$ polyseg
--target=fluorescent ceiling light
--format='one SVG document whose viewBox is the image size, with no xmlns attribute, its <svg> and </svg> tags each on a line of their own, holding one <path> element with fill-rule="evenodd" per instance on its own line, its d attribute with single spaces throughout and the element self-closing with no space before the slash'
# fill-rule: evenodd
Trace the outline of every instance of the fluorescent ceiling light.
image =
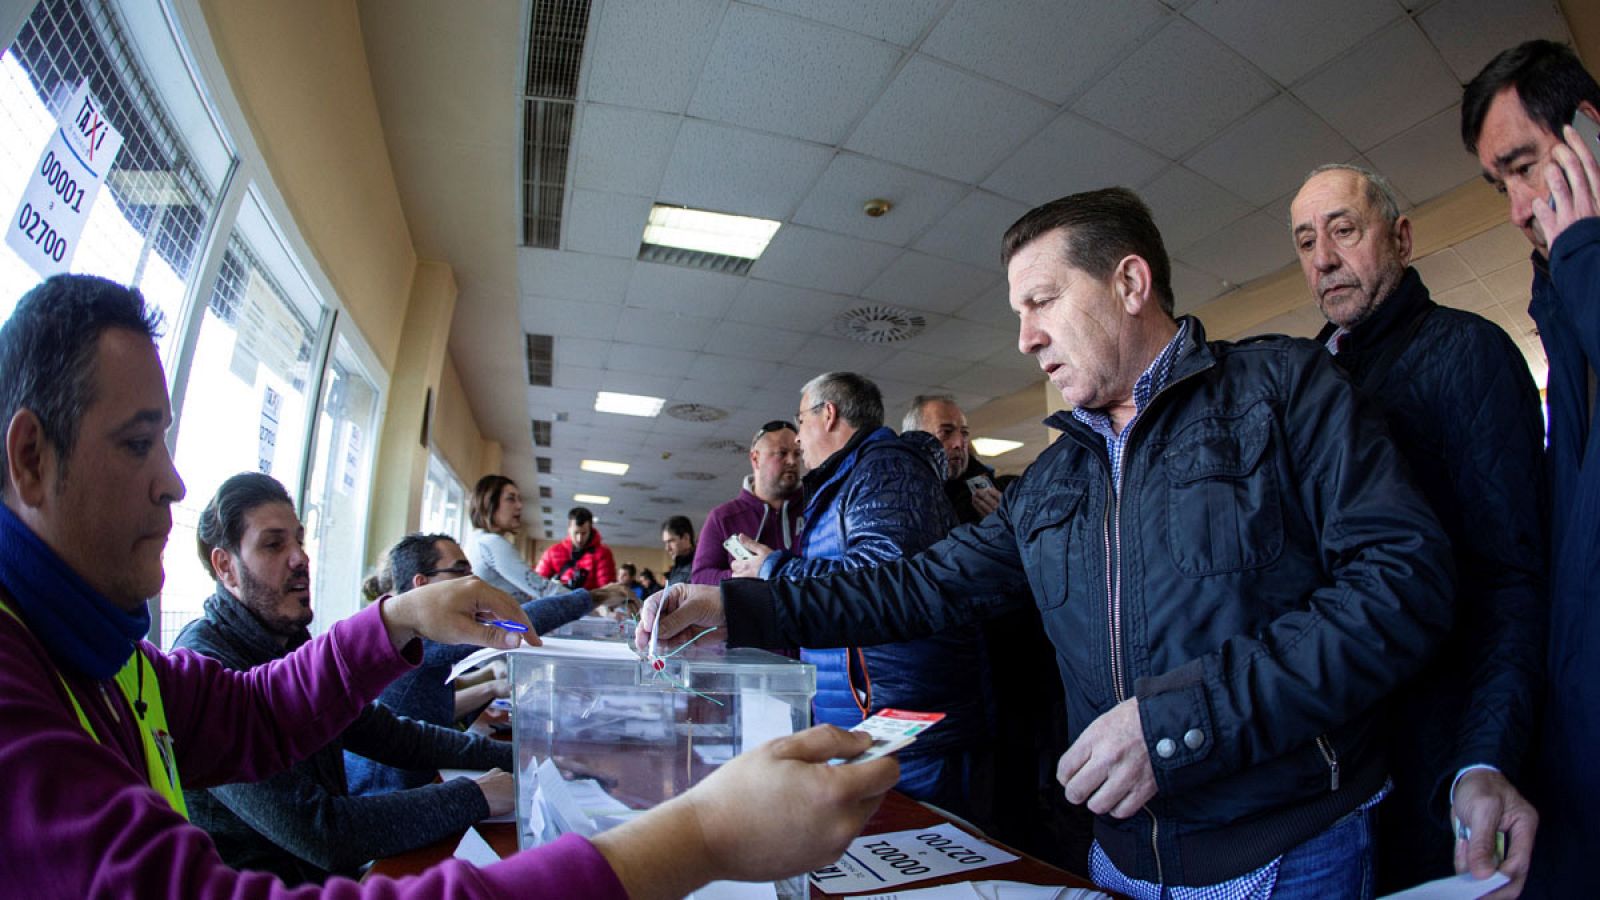
<svg viewBox="0 0 1600 900">
<path fill-rule="evenodd" d="M 664 398 L 601 391 L 597 393 L 594 407 L 596 411 L 646 417 L 653 417 L 659 414 L 665 403 Z"/>
<path fill-rule="evenodd" d="M 578 493 L 573 495 L 574 501 L 596 505 L 606 505 L 611 501 L 609 496 Z"/>
<path fill-rule="evenodd" d="M 998 456 L 1023 446 L 1023 442 L 999 439 L 979 437 L 971 440 L 972 447 L 980 456 L 991 457 Z"/>
<path fill-rule="evenodd" d="M 585 471 L 611 475 L 625 475 L 629 469 L 630 464 L 597 460 L 585 459 L 580 462 L 580 468 Z"/>
<path fill-rule="evenodd" d="M 643 243 L 754 260 L 759 258 L 780 226 L 777 221 L 725 214 L 679 207 L 657 205 L 652 208 L 642 239 Z"/>
</svg>

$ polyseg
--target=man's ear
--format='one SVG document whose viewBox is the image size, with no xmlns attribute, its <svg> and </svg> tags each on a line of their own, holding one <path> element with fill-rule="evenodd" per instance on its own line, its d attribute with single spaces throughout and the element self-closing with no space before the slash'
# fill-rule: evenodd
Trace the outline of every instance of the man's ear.
<svg viewBox="0 0 1600 900">
<path fill-rule="evenodd" d="M 1600 109 L 1590 102 L 1586 100 L 1580 102 L 1577 107 L 1578 111 L 1586 115 L 1598 124 L 1600 124 Z"/>
<path fill-rule="evenodd" d="M 52 471 L 56 468 L 56 454 L 43 433 L 42 423 L 33 411 L 23 408 L 17 411 L 7 425 L 5 435 L 7 485 L 24 506 L 37 508 L 43 503 Z"/>
<path fill-rule="evenodd" d="M 1153 299 L 1153 278 L 1149 264 L 1143 257 L 1131 253 L 1120 261 L 1113 273 L 1113 287 L 1126 313 L 1131 316 L 1138 316 Z"/>
<path fill-rule="evenodd" d="M 1406 266 L 1410 265 L 1413 248 L 1413 243 L 1411 222 L 1407 216 L 1398 217 L 1392 229 L 1397 251 L 1402 265 Z"/>
<path fill-rule="evenodd" d="M 220 547 L 213 547 L 210 551 L 210 561 L 217 581 L 230 592 L 238 597 L 240 583 L 232 555 Z"/>
<path fill-rule="evenodd" d="M 429 583 L 426 576 L 419 573 L 414 575 L 413 575 L 411 587 L 414 588 L 419 588 Z"/>
</svg>

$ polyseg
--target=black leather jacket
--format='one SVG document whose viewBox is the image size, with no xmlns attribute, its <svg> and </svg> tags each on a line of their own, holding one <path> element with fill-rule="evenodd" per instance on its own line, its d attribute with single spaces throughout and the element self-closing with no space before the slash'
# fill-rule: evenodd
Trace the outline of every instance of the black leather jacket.
<svg viewBox="0 0 1600 900">
<path fill-rule="evenodd" d="M 723 584 L 731 644 L 802 642 L 812 645 L 904 639 L 995 614 L 1009 591 L 1026 585 L 1040 608 L 1063 678 L 1073 735 L 1121 700 L 1135 695 L 1159 794 L 1131 820 L 1098 817 L 1095 836 L 1125 874 L 1171 885 L 1210 885 L 1252 870 L 1325 829 L 1378 791 L 1384 780 L 1374 707 L 1419 668 L 1451 623 L 1450 544 L 1410 479 L 1383 427 L 1316 343 L 1280 337 L 1208 345 L 1196 320 L 1167 382 L 1131 427 L 1120 497 L 1112 491 L 1105 441 L 1065 412 L 1048 421 L 1064 433 L 1005 495 L 997 514 L 967 526 L 915 557 L 869 570 L 795 583 L 733 580 Z"/>
</svg>

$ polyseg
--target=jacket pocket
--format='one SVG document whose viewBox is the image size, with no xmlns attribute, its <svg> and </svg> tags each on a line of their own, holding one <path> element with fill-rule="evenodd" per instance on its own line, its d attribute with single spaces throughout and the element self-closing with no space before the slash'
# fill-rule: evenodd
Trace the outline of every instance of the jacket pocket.
<svg viewBox="0 0 1600 900">
<path fill-rule="evenodd" d="M 1173 438 L 1162 455 L 1167 478 L 1167 506 L 1168 544 L 1174 565 L 1183 575 L 1200 576 L 1254 569 L 1272 563 L 1281 553 L 1284 541 L 1283 513 L 1278 475 L 1268 452 L 1273 433 L 1271 409 L 1260 403 L 1239 416 L 1206 418 L 1187 426 Z"/>
<path fill-rule="evenodd" d="M 1081 533 L 1081 526 L 1075 531 L 1075 519 L 1084 501 L 1084 485 L 1078 481 L 1057 482 L 1028 498 L 1026 508 L 1021 518 L 1023 568 L 1031 580 L 1036 603 L 1042 611 L 1054 609 L 1065 603 L 1068 591 L 1068 566 L 1074 535 Z"/>
</svg>

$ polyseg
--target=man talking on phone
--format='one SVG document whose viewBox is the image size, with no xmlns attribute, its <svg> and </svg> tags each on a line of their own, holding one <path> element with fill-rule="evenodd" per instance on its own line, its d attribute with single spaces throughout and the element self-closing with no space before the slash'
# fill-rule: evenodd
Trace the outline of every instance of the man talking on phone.
<svg viewBox="0 0 1600 900">
<path fill-rule="evenodd" d="M 1548 680 L 1535 764 L 1535 800 L 1543 818 L 1528 887 L 1528 896 L 1576 896 L 1590 886 L 1591 857 L 1600 843 L 1600 772 L 1590 757 L 1600 738 L 1600 562 L 1600 435 L 1595 414 L 1600 353 L 1600 172 L 1592 139 L 1600 120 L 1600 87 L 1569 47 L 1537 39 L 1500 53 L 1466 86 L 1462 104 L 1462 136 L 1467 150 L 1477 157 L 1486 180 L 1507 198 L 1510 218 L 1532 244 L 1534 275 L 1530 307 L 1549 363 L 1547 398 L 1547 449 L 1552 495 Z"/>
</svg>

